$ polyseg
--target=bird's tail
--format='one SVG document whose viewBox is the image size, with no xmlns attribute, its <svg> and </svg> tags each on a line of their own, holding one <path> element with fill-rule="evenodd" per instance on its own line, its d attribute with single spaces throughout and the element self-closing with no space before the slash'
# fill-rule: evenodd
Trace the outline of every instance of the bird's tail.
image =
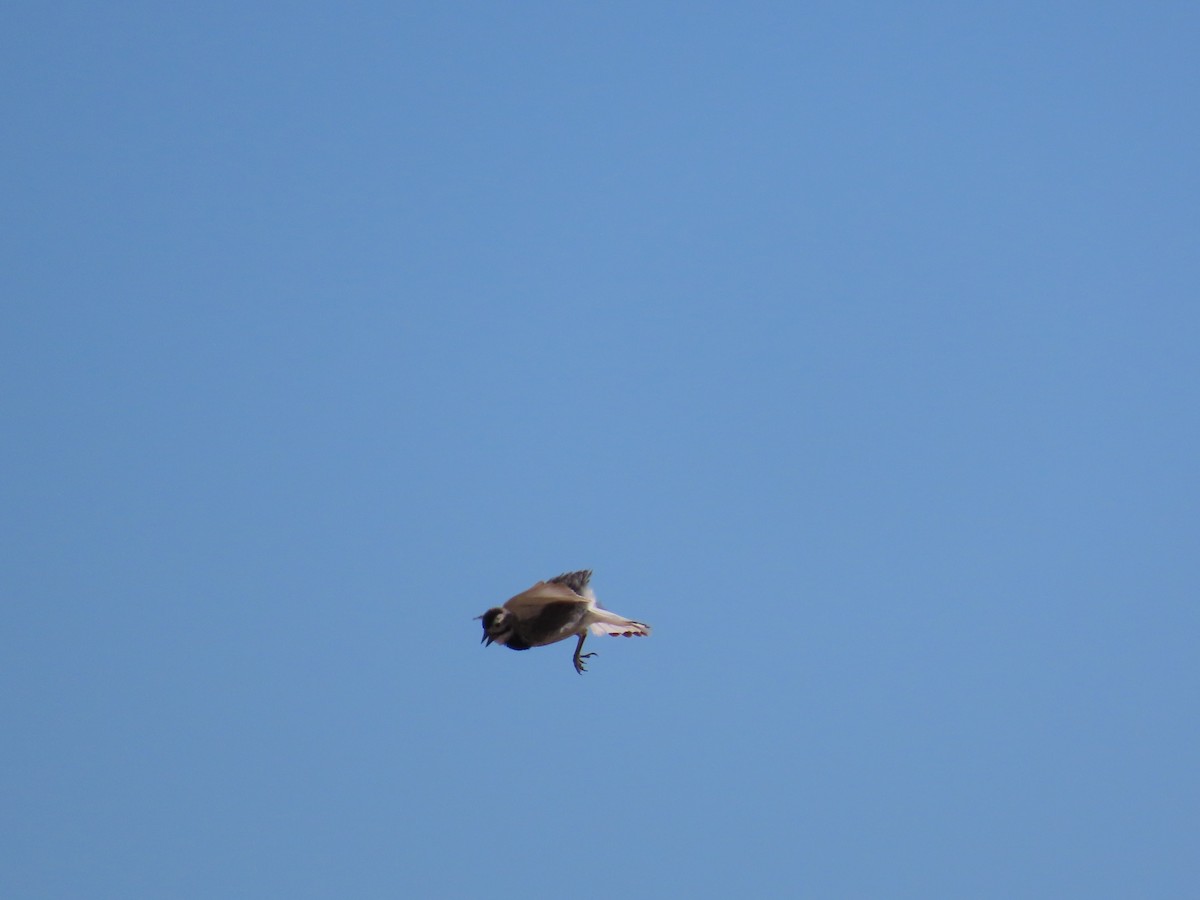
<svg viewBox="0 0 1200 900">
<path fill-rule="evenodd" d="M 650 635 L 652 629 L 649 625 L 629 619 L 599 608 L 593 608 L 590 612 L 589 630 L 594 634 L 599 635 L 603 634 L 629 637 Z"/>
</svg>

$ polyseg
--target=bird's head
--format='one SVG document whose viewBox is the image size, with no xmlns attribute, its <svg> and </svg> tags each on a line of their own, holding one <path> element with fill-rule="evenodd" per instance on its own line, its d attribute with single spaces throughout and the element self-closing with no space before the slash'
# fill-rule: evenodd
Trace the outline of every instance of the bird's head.
<svg viewBox="0 0 1200 900">
<path fill-rule="evenodd" d="M 494 642 L 504 644 L 512 636 L 514 629 L 512 612 L 496 606 L 477 618 L 482 619 L 483 635 L 480 642 L 489 645 Z"/>
</svg>

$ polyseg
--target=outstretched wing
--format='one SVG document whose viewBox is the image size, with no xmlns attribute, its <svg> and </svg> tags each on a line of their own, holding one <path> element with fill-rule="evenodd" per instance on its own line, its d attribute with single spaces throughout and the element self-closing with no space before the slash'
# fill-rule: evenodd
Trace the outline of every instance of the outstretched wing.
<svg viewBox="0 0 1200 900">
<path fill-rule="evenodd" d="M 577 595 L 586 598 L 590 598 L 592 594 L 588 586 L 592 574 L 591 570 L 583 570 L 575 572 L 564 573 L 548 580 L 548 584 L 563 584 Z"/>
</svg>

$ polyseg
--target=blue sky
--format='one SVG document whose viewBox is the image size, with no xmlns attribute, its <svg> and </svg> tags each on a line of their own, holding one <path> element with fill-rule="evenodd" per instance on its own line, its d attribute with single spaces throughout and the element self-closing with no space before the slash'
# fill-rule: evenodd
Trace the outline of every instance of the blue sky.
<svg viewBox="0 0 1200 900">
<path fill-rule="evenodd" d="M 703 3 L 303 4 L 8 4 L 0 14 L 3 189 L 2 687 L 0 893 L 9 897 L 1183 897 L 1200 888 L 1200 663 L 1200 479 L 1199 14 L 1184 4 Z M 477 614 L 545 577 L 586 566 L 605 605 L 656 627 L 648 641 L 594 639 L 591 672 L 576 676 L 567 643 L 524 653 L 480 647 Z"/>
</svg>

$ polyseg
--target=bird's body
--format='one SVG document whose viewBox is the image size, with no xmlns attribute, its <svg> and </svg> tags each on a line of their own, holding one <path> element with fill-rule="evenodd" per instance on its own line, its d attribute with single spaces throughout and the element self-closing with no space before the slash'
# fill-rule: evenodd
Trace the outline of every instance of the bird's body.
<svg viewBox="0 0 1200 900">
<path fill-rule="evenodd" d="M 599 606 L 588 584 L 592 572 L 586 570 L 563 574 L 535 585 L 482 615 L 484 635 L 482 641 L 487 644 L 499 643 L 515 650 L 524 650 L 557 642 L 578 635 L 578 642 L 573 659 L 576 670 L 581 673 L 586 669 L 582 660 L 595 654 L 580 654 L 587 633 L 632 636 L 648 636 L 651 630 L 648 625 L 612 613 Z"/>
</svg>

